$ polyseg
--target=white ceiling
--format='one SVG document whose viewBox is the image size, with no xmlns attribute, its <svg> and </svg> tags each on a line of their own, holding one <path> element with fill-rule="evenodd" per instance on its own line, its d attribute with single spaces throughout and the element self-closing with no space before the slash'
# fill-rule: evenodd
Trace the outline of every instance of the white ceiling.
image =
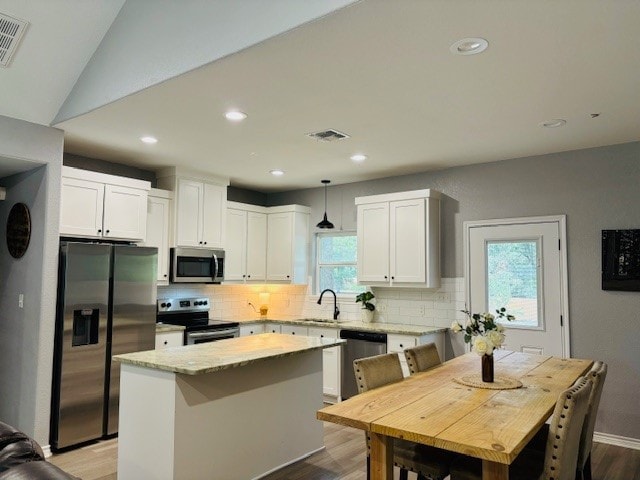
<svg viewBox="0 0 640 480">
<path fill-rule="evenodd" d="M 342 183 L 469 164 L 635 141 L 640 140 L 640 1 L 565 0 L 552 2 L 488 0 L 366 0 L 182 75 L 57 125 L 65 131 L 66 152 L 154 169 L 174 164 L 229 177 L 233 185 L 267 192 L 319 186 L 322 178 Z M 468 57 L 451 55 L 449 45 L 468 35 L 487 38 L 490 47 L 482 54 Z M 350 134 L 352 138 L 327 144 L 307 138 L 305 133 L 332 128 Z M 238 108 L 250 115 L 243 123 L 233 124 L 222 117 L 227 108 Z M 567 119 L 566 126 L 554 129 L 541 128 L 539 122 L 557 118 Z M 148 133 L 160 139 L 152 146 L 143 145 L 137 138 Z M 370 156 L 359 166 L 348 159 L 356 151 Z M 283 177 L 275 178 L 267 172 L 277 167 L 287 171 Z M 32 100 L 24 91 L 25 103 L 46 103 L 46 99 Z M 104 6 L 108 2 L 83 2 Z"/>
</svg>

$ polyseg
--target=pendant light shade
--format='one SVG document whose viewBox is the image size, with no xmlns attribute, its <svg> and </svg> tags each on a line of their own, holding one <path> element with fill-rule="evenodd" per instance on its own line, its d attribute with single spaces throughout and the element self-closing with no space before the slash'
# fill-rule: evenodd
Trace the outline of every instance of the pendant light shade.
<svg viewBox="0 0 640 480">
<path fill-rule="evenodd" d="M 325 210 L 323 220 L 319 222 L 316 226 L 318 227 L 316 228 L 327 229 L 333 229 L 334 227 L 333 223 L 329 222 L 327 218 L 327 187 L 330 182 L 330 180 L 322 180 L 321 182 L 324 184 L 325 188 Z"/>
</svg>

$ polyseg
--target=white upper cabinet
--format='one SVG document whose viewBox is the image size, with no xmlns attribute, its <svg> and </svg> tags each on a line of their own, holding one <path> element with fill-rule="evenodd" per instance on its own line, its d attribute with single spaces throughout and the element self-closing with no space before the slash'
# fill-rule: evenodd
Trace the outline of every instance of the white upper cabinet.
<svg viewBox="0 0 640 480">
<path fill-rule="evenodd" d="M 175 167 L 159 171 L 157 182 L 160 188 L 175 191 L 174 208 L 174 221 L 175 245 L 181 247 L 225 248 L 225 240 L 228 179 L 223 179 Z"/>
<path fill-rule="evenodd" d="M 63 166 L 62 174 L 60 234 L 66 236 L 94 238 L 105 238 L 117 240 L 125 240 L 144 241 L 146 237 L 147 215 L 147 198 L 150 187 L 149 182 L 76 169 Z"/>
<path fill-rule="evenodd" d="M 267 222 L 266 207 L 255 206 L 233 202 L 228 202 L 227 217 L 227 239 L 225 251 L 225 281 L 235 281 L 248 282 L 257 281 L 264 282 L 266 278 L 267 232 Z"/>
<path fill-rule="evenodd" d="M 294 205 L 275 207 L 264 207 L 233 202 L 228 202 L 227 217 L 227 244 L 225 250 L 225 281 L 241 282 L 268 281 L 299 283 L 306 283 L 309 240 L 309 207 Z"/>
<path fill-rule="evenodd" d="M 170 215 L 173 192 L 155 189 L 151 189 L 148 198 L 147 225 L 147 237 L 144 245 L 158 248 L 158 283 L 163 284 L 168 284 L 169 276 Z"/>
<path fill-rule="evenodd" d="M 440 286 L 440 194 L 432 189 L 356 198 L 357 211 L 358 261 L 358 281 L 362 284 L 377 286 L 406 286 L 436 288 Z"/>
<path fill-rule="evenodd" d="M 307 283 L 307 272 L 309 245 L 309 208 L 298 205 L 271 207 L 267 216 L 267 281 L 278 281 L 294 283 Z"/>
</svg>

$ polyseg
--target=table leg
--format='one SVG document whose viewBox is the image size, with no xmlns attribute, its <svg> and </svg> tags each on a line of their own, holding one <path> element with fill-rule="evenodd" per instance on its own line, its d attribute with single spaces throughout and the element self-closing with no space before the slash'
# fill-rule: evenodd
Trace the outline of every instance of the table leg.
<svg viewBox="0 0 640 480">
<path fill-rule="evenodd" d="M 482 476 L 483 480 L 509 480 L 509 465 L 490 461 L 488 460 L 482 460 Z"/>
<path fill-rule="evenodd" d="M 393 437 L 383 435 L 370 432 L 370 464 L 371 480 L 393 480 Z"/>
</svg>

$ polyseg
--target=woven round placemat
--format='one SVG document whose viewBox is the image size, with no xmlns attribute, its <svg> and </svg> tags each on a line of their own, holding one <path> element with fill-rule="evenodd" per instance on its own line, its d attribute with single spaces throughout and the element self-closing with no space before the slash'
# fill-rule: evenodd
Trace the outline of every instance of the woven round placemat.
<svg viewBox="0 0 640 480">
<path fill-rule="evenodd" d="M 482 379 L 481 374 L 471 374 L 452 379 L 457 383 L 467 386 L 478 388 L 500 390 L 515 389 L 520 388 L 524 385 L 520 381 L 512 377 L 501 375 L 494 375 L 494 382 L 483 382 Z"/>
</svg>

